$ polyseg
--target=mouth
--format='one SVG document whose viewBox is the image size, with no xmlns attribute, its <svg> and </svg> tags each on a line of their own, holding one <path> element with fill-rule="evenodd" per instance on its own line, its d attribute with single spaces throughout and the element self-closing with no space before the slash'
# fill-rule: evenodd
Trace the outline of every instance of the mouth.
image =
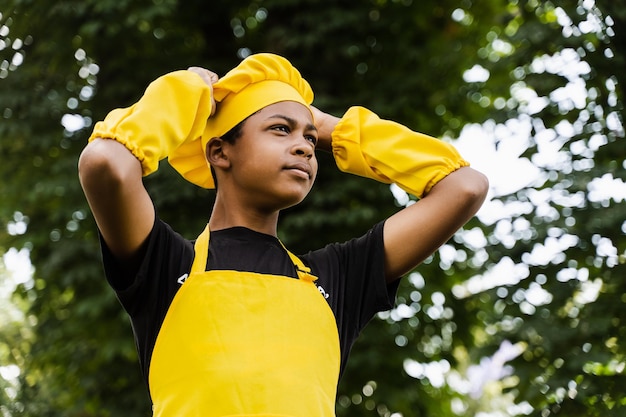
<svg viewBox="0 0 626 417">
<path fill-rule="evenodd" d="M 302 163 L 299 163 L 291 164 L 284 168 L 284 169 L 294 173 L 304 178 L 309 179 L 311 178 L 312 174 L 312 170 L 309 164 L 301 162 Z"/>
</svg>

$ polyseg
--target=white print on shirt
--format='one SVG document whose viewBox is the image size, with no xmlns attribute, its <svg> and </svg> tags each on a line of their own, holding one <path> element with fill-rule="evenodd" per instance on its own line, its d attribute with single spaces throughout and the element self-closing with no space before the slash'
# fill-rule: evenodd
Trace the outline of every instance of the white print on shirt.
<svg viewBox="0 0 626 417">
<path fill-rule="evenodd" d="M 327 299 L 329 298 L 330 294 L 326 292 L 326 291 L 322 286 L 316 285 L 317 288 L 326 300 Z M 188 275 L 189 274 L 185 273 L 177 279 L 177 283 L 181 285 L 184 284 L 184 283 L 188 277 Z"/>
<path fill-rule="evenodd" d="M 322 286 L 316 285 L 316 286 L 319 291 L 324 297 L 326 299 L 328 299 L 330 295 L 330 294 L 326 292 L 326 291 Z"/>
<path fill-rule="evenodd" d="M 185 273 L 177 279 L 177 283 L 181 284 L 182 285 L 188 277 L 188 275 L 189 274 Z"/>
</svg>

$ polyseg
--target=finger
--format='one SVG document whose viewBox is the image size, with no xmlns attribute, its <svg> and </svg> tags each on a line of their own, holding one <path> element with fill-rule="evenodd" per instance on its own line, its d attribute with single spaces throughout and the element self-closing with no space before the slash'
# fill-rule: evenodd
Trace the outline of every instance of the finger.
<svg viewBox="0 0 626 417">
<path fill-rule="evenodd" d="M 211 109 L 210 116 L 213 116 L 215 114 L 216 110 L 216 103 L 215 99 L 212 98 L 211 101 Z"/>
<path fill-rule="evenodd" d="M 199 67 L 189 67 L 188 70 L 197 74 L 209 85 L 211 85 L 216 82 L 217 82 L 219 78 L 217 74 L 213 72 L 203 68 Z"/>
</svg>

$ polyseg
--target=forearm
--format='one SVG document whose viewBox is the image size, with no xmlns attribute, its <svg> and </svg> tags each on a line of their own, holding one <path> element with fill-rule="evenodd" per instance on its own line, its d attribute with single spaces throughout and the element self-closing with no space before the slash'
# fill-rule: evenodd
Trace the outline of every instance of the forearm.
<svg viewBox="0 0 626 417">
<path fill-rule="evenodd" d="M 184 141 L 200 137 L 213 108 L 210 87 L 199 75 L 189 71 L 177 71 L 161 77 L 150 84 L 139 101 L 130 107 L 117 109 L 110 112 L 104 120 L 96 124 L 89 141 L 99 138 L 114 140 L 122 144 L 140 161 L 143 175 L 148 175 L 157 169 L 159 161 L 166 157 Z"/>
<path fill-rule="evenodd" d="M 313 106 L 311 108 L 315 121 L 315 125 L 317 130 L 318 138 L 316 149 L 328 152 L 332 152 L 332 134 L 340 120 L 340 118 L 321 111 Z"/>
<path fill-rule="evenodd" d="M 451 145 L 440 140 L 411 130 L 399 123 L 378 118 L 375 114 L 362 107 L 352 107 L 338 122 L 332 134 L 332 150 L 338 167 L 343 171 L 370 178 L 385 183 L 395 183 L 408 192 L 420 197 L 429 192 L 432 187 L 452 172 L 464 166 L 469 165 Z"/>
</svg>

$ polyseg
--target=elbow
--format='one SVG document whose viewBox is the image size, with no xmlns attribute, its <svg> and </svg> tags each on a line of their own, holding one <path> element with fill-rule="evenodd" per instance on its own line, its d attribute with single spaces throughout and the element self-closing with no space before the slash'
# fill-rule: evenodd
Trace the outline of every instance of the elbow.
<svg viewBox="0 0 626 417">
<path fill-rule="evenodd" d="M 482 173 L 478 171 L 473 170 L 473 174 L 470 188 L 469 192 L 477 199 L 484 200 L 488 192 L 489 188 L 489 181 L 487 177 Z"/>
<path fill-rule="evenodd" d="M 474 213 L 480 208 L 485 200 L 489 190 L 489 180 L 485 175 L 478 171 L 471 169 L 471 172 L 467 175 L 466 179 L 463 183 L 461 194 L 469 207 L 470 207 Z"/>
<path fill-rule="evenodd" d="M 114 140 L 97 139 L 87 144 L 81 153 L 78 162 L 78 174 L 80 182 L 84 190 L 106 188 L 111 189 L 116 187 L 128 180 L 129 177 L 136 176 L 141 177 L 141 167 L 139 162 L 124 146 Z"/>
<path fill-rule="evenodd" d="M 87 144 L 81 153 L 78 162 L 78 174 L 80 182 L 84 189 L 89 189 L 98 186 L 101 181 L 114 179 L 114 165 L 104 146 L 97 140 Z"/>
</svg>

